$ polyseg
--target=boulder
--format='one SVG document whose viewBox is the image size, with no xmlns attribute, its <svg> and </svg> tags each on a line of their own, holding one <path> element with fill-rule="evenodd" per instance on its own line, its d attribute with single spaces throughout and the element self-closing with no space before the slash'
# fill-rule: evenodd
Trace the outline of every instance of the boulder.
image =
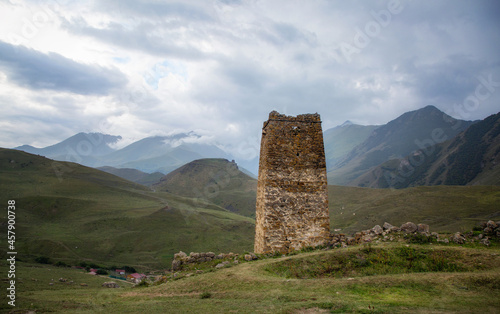
<svg viewBox="0 0 500 314">
<path fill-rule="evenodd" d="M 407 222 L 400 227 L 401 231 L 405 232 L 406 233 L 413 233 L 417 231 L 417 225 L 411 222 Z"/>
<path fill-rule="evenodd" d="M 182 262 L 179 260 L 174 259 L 172 262 L 172 270 L 175 271 L 179 270 L 181 268 Z"/>
<path fill-rule="evenodd" d="M 490 244 L 490 242 L 488 238 L 485 238 L 481 240 L 480 243 L 486 246 L 489 246 Z"/>
<path fill-rule="evenodd" d="M 371 233 L 372 231 L 375 235 L 379 235 L 383 233 L 383 230 L 381 226 L 379 225 L 374 226 L 371 230 Z"/>
<path fill-rule="evenodd" d="M 179 253 L 175 253 L 174 256 L 174 260 L 182 260 L 186 258 L 187 258 L 187 254 L 181 251 Z"/>
<path fill-rule="evenodd" d="M 102 285 L 102 287 L 109 288 L 119 288 L 119 285 L 115 282 L 104 282 Z"/>
<path fill-rule="evenodd" d="M 191 252 L 189 256 L 189 257 L 194 259 L 195 260 L 200 258 L 200 256 L 201 258 L 200 253 L 197 253 Z"/>
<path fill-rule="evenodd" d="M 346 243 L 349 245 L 353 245 L 356 244 L 356 239 L 353 237 L 347 237 L 346 239 Z"/>
<path fill-rule="evenodd" d="M 490 220 L 486 223 L 487 227 L 488 227 L 492 229 L 494 229 L 498 227 L 497 223 L 493 222 L 495 221 Z"/>
<path fill-rule="evenodd" d="M 394 227 L 394 226 L 387 222 L 384 222 L 383 226 L 382 226 L 384 230 L 389 230 Z"/>
<path fill-rule="evenodd" d="M 439 240 L 439 234 L 436 232 L 432 232 L 431 234 L 431 238 L 432 237 L 435 239 Z"/>
<path fill-rule="evenodd" d="M 363 235 L 362 242 L 372 242 L 373 238 L 369 235 L 365 235 L 364 237 Z"/>
<path fill-rule="evenodd" d="M 486 234 L 490 234 L 493 233 L 493 229 L 489 227 L 485 227 L 487 228 L 484 228 L 483 232 Z"/>
<path fill-rule="evenodd" d="M 417 227 L 417 231 L 420 233 L 429 233 L 429 225 L 425 224 L 418 224 Z"/>
<path fill-rule="evenodd" d="M 458 232 L 451 236 L 450 241 L 451 241 L 457 244 L 464 244 L 466 242 L 466 238 L 459 232 Z"/>
<path fill-rule="evenodd" d="M 215 268 L 219 269 L 222 268 L 223 268 L 227 265 L 231 263 L 227 261 L 224 262 L 220 263 L 215 266 Z"/>
</svg>

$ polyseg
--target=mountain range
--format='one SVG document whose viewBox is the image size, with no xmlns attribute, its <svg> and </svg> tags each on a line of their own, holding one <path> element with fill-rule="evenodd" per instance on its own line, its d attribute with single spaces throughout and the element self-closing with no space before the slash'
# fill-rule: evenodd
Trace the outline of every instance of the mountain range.
<svg viewBox="0 0 500 314">
<path fill-rule="evenodd" d="M 421 149 L 415 151 L 403 158 L 398 158 L 387 161 L 373 168 L 355 180 L 353 185 L 380 188 L 392 187 L 401 188 L 424 185 L 500 185 L 500 112 L 472 125 L 457 136 L 447 141 L 433 145 L 422 145 Z"/>
<path fill-rule="evenodd" d="M 496 143 L 494 138 L 476 137 L 472 141 L 470 132 L 466 137 L 464 132 L 474 125 L 480 123 L 483 136 L 494 124 L 481 121 L 468 121 L 456 119 L 447 115 L 432 105 L 404 114 L 380 126 L 372 125 L 368 126 L 358 125 L 348 121 L 341 125 L 324 131 L 324 141 L 329 184 L 374 187 L 378 188 L 444 184 L 499 184 L 494 180 L 472 180 L 470 175 L 463 179 L 438 179 L 443 176 L 434 170 L 424 171 L 424 166 L 419 166 L 417 171 L 411 175 L 404 171 L 404 165 L 413 161 L 420 154 L 433 151 L 429 156 L 425 155 L 425 164 L 431 163 L 446 146 L 455 141 L 451 148 L 462 146 L 459 142 L 464 141 L 468 142 L 457 154 L 467 155 L 476 150 L 476 145 L 486 151 L 490 159 L 495 160 L 499 153 L 488 145 Z M 157 183 L 162 174 L 167 174 L 194 160 L 206 158 L 221 158 L 231 160 L 235 159 L 220 146 L 207 141 L 201 135 L 192 132 L 165 136 L 155 136 L 142 139 L 120 149 L 112 149 L 122 137 L 95 133 L 80 133 L 57 144 L 44 148 L 36 148 L 25 145 L 16 149 L 58 160 L 77 162 L 86 166 L 95 167 L 141 184 L 151 185 Z M 255 178 L 258 168 L 258 158 L 238 162 L 241 171 Z M 466 162 L 464 157 L 456 158 L 456 162 L 440 163 L 439 171 L 448 173 L 452 176 L 455 170 L 449 170 L 454 167 L 461 167 L 458 162 Z M 496 167 L 495 163 L 484 161 L 478 161 L 489 166 L 480 168 L 486 173 L 491 173 Z M 427 174 L 437 178 L 424 178 Z M 469 162 L 478 162 L 470 158 Z M 470 171 L 477 173 L 478 169 Z"/>
<path fill-rule="evenodd" d="M 205 143 L 200 135 L 192 132 L 165 136 L 156 136 L 144 138 L 118 150 L 112 148 L 122 137 L 96 133 L 79 133 L 57 144 L 44 148 L 37 148 L 27 145 L 20 146 L 15 149 L 61 161 L 76 162 L 83 165 L 96 168 L 100 167 L 129 168 L 148 173 L 160 172 L 165 174 L 191 161 L 202 158 L 231 158 L 231 156 L 213 144 Z"/>
<path fill-rule="evenodd" d="M 438 144 L 454 137 L 471 125 L 472 121 L 457 120 L 445 114 L 432 105 L 415 111 L 408 112 L 393 120 L 373 130 L 367 138 L 360 144 L 355 147 L 330 169 L 328 173 L 329 184 L 350 185 L 354 185 L 355 180 L 373 167 L 375 167 L 391 159 L 402 158 L 419 149 L 425 144 L 432 145 Z M 439 137 L 433 135 L 434 130 L 439 130 Z"/>
</svg>

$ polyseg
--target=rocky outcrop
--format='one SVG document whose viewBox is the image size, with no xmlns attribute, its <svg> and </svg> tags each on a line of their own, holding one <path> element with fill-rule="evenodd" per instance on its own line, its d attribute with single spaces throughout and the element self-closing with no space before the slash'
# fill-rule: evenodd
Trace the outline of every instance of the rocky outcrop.
<svg viewBox="0 0 500 314">
<path fill-rule="evenodd" d="M 175 271 L 182 269 L 182 265 L 192 264 L 196 264 L 213 261 L 214 260 L 237 259 L 239 256 L 239 254 L 230 253 L 226 254 L 225 253 L 221 253 L 217 255 L 215 253 L 211 252 L 200 253 L 192 252 L 188 255 L 181 251 L 173 255 L 175 256 L 172 262 L 172 270 Z M 259 258 L 253 253 L 248 253 L 250 260 L 253 260 Z M 247 260 L 246 254 L 244 259 Z"/>
<path fill-rule="evenodd" d="M 399 227 L 394 226 L 386 221 L 382 227 L 376 224 L 373 228 L 355 233 L 352 237 L 344 234 L 331 234 L 329 244 L 330 247 L 345 247 L 345 246 L 376 241 L 391 241 L 396 238 L 389 235 L 395 233 L 402 232 L 406 234 L 421 234 L 431 238 L 429 232 L 430 228 L 429 225 L 423 224 L 416 224 L 412 222 L 408 222 Z M 437 234 L 433 237 L 437 239 L 439 236 Z"/>
<path fill-rule="evenodd" d="M 102 287 L 109 288 L 119 288 L 120 286 L 115 282 L 104 282 L 102 285 Z"/>
</svg>

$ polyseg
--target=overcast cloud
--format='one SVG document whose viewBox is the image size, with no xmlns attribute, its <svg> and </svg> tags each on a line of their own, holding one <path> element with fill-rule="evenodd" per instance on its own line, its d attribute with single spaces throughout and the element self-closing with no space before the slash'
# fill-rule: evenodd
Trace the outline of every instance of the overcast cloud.
<svg viewBox="0 0 500 314">
<path fill-rule="evenodd" d="M 277 1 L 242 0 L 180 1 L 75 1 L 61 0 L 39 1 L 10 0 L 0 2 L 0 147 L 12 147 L 25 144 L 41 147 L 53 144 L 81 131 L 121 135 L 124 139 L 122 144 L 148 136 L 193 131 L 222 145 L 241 158 L 251 157 L 260 139 L 260 128 L 272 109 L 286 114 L 321 113 L 324 130 L 349 120 L 361 124 L 383 124 L 407 111 L 433 105 L 459 119 L 481 119 L 500 110 L 500 2 L 495 0 L 379 1 Z"/>
</svg>

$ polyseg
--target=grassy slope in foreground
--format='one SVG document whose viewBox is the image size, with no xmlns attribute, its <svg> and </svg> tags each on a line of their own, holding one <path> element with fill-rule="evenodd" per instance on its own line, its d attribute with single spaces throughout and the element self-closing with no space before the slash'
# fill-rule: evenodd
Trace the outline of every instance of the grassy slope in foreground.
<svg viewBox="0 0 500 314">
<path fill-rule="evenodd" d="M 329 201 L 331 224 L 331 229 L 342 229 L 341 232 L 348 234 L 359 231 L 369 229 L 377 224 L 381 226 L 385 221 L 397 226 L 409 221 L 428 224 L 432 231 L 443 232 L 449 232 L 466 231 L 481 222 L 489 220 L 500 220 L 500 186 L 446 186 L 418 187 L 403 189 L 378 189 L 337 186 L 329 186 Z"/>
<path fill-rule="evenodd" d="M 385 243 L 366 247 L 360 246 L 329 251 L 320 251 L 273 259 L 268 259 L 241 264 L 217 271 L 195 275 L 148 288 L 134 288 L 124 285 L 119 289 L 107 289 L 99 287 L 96 277 L 86 275 L 66 273 L 66 269 L 60 270 L 56 268 L 19 268 L 19 274 L 23 274 L 24 283 L 19 285 L 17 309 L 33 309 L 39 311 L 58 311 L 81 313 L 108 312 L 189 313 L 227 313 L 231 312 L 248 313 L 260 312 L 271 313 L 293 313 L 298 310 L 309 309 L 314 312 L 397 313 L 419 312 L 446 313 L 493 313 L 498 310 L 500 295 L 500 251 L 495 243 L 494 247 L 468 248 L 451 245 L 446 246 L 430 245 L 406 245 L 398 243 Z M 366 275 L 361 272 L 342 277 L 323 277 L 315 279 L 290 279 L 277 274 L 282 264 L 292 264 L 303 268 L 323 257 L 333 260 L 349 255 L 361 258 L 356 269 L 373 268 L 367 261 L 377 260 L 383 262 L 389 259 L 378 252 L 382 250 L 397 255 L 403 252 L 407 263 L 415 263 L 419 261 L 406 253 L 415 252 L 443 252 L 443 262 L 464 265 L 468 268 L 460 272 L 423 272 L 414 267 L 412 272 L 405 271 L 380 274 L 373 273 Z M 87 276 L 89 287 L 69 286 L 57 282 L 58 277 L 72 278 L 78 285 Z M 57 281 L 52 287 L 48 285 L 51 279 Z M 372 258 L 368 258 L 368 249 L 373 251 Z M 436 266 L 441 261 L 436 258 Z M 102 282 L 109 280 L 101 277 Z M 30 277 L 39 280 L 33 282 Z M 0 269 L 4 272 L 5 266 Z"/>
<path fill-rule="evenodd" d="M 194 251 L 209 250 L 226 252 L 231 251 L 251 250 L 253 243 L 254 223 L 252 219 L 233 214 L 213 204 L 164 193 L 153 193 L 146 188 L 101 171 L 71 163 L 59 162 L 14 150 L 0 149 L 0 203 L 6 205 L 9 199 L 16 200 L 16 248 L 21 259 L 32 259 L 42 255 L 74 265 L 81 261 L 89 261 L 106 265 L 128 265 L 143 269 L 149 267 L 159 268 L 169 266 L 174 253 L 180 250 Z M 0 222 L 5 224 L 7 217 L 5 211 Z M 4 246 L 0 252 L 6 253 Z"/>
</svg>

